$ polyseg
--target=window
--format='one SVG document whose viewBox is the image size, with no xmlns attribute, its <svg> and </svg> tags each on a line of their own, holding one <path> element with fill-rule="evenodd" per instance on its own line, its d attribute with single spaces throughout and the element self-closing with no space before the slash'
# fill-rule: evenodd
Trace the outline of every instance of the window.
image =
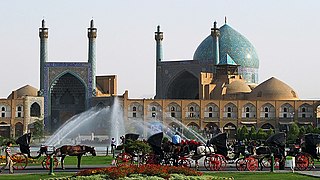
<svg viewBox="0 0 320 180">
<path fill-rule="evenodd" d="M 173 105 L 170 109 L 171 111 L 175 111 L 175 107 Z"/>
<path fill-rule="evenodd" d="M 227 112 L 232 112 L 232 111 L 231 107 L 228 107 L 227 110 Z"/>
<path fill-rule="evenodd" d="M 1 109 L 2 111 L 6 111 L 5 107 L 2 107 Z"/>
<path fill-rule="evenodd" d="M 213 110 L 213 108 L 211 107 L 209 107 L 209 112 L 212 112 Z"/>
<path fill-rule="evenodd" d="M 209 117 L 213 117 L 213 115 L 210 111 L 209 116 Z"/>
<path fill-rule="evenodd" d="M 22 109 L 20 105 L 17 109 L 17 111 L 22 111 Z"/>
<path fill-rule="evenodd" d="M 303 113 L 302 116 L 302 118 L 306 118 L 306 114 Z"/>
<path fill-rule="evenodd" d="M 250 114 L 248 113 L 246 113 L 246 118 L 249 118 L 250 116 Z"/>
<path fill-rule="evenodd" d="M 3 111 L 1 114 L 1 117 L 5 117 L 5 113 Z"/>
<path fill-rule="evenodd" d="M 194 117 L 194 113 L 190 113 L 190 116 L 188 117 Z"/>
<path fill-rule="evenodd" d="M 20 119 L 21 115 L 21 112 L 18 112 L 17 114 L 17 118 L 18 116 Z"/>
<path fill-rule="evenodd" d="M 265 118 L 266 118 L 270 117 L 268 115 L 270 114 L 266 113 L 265 114 Z"/>
<path fill-rule="evenodd" d="M 156 111 L 156 107 L 153 106 L 151 110 L 154 111 Z"/>
<path fill-rule="evenodd" d="M 133 113 L 133 117 L 136 117 L 136 113 Z"/>
<path fill-rule="evenodd" d="M 306 108 L 304 106 L 302 109 L 302 112 L 306 112 Z"/>
<path fill-rule="evenodd" d="M 193 112 L 194 111 L 194 107 L 190 107 L 190 111 Z"/>
<path fill-rule="evenodd" d="M 245 111 L 248 112 L 250 112 L 250 108 L 248 107 L 246 107 Z"/>
<path fill-rule="evenodd" d="M 269 108 L 267 107 L 265 107 L 264 110 L 265 112 L 269 112 Z"/>
<path fill-rule="evenodd" d="M 175 113 L 173 112 L 171 112 L 171 117 L 175 117 Z"/>
<path fill-rule="evenodd" d="M 137 109 L 134 105 L 133 110 L 133 111 L 137 111 L 135 110 Z"/>
<path fill-rule="evenodd" d="M 287 118 L 287 114 L 283 114 L 283 117 L 286 118 Z"/>
<path fill-rule="evenodd" d="M 154 111 L 152 114 L 152 117 L 156 117 L 156 113 Z"/>
<path fill-rule="evenodd" d="M 288 110 L 285 106 L 283 110 L 284 112 L 288 112 Z"/>
<path fill-rule="evenodd" d="M 231 118 L 231 113 L 229 111 L 227 114 L 228 119 L 229 118 Z"/>
</svg>

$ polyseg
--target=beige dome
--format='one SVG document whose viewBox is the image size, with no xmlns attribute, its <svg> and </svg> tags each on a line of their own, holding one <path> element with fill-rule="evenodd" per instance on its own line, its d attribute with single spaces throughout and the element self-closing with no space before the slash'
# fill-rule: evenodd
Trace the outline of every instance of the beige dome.
<svg viewBox="0 0 320 180">
<path fill-rule="evenodd" d="M 252 90 L 252 91 L 249 96 L 249 99 L 256 100 L 297 100 L 299 99 L 297 93 L 288 85 L 274 77 L 271 78 L 265 81 Z"/>
<path fill-rule="evenodd" d="M 29 85 L 26 85 L 14 91 L 15 94 L 16 92 L 16 97 L 19 98 L 20 98 L 24 96 L 37 96 L 38 92 L 38 89 L 35 88 Z M 13 95 L 12 92 L 8 97 L 8 99 L 12 99 Z"/>
<path fill-rule="evenodd" d="M 228 85 L 227 84 L 226 94 L 230 94 L 243 93 L 249 93 L 251 92 L 251 88 L 243 81 L 237 80 L 235 81 L 234 81 Z"/>
</svg>

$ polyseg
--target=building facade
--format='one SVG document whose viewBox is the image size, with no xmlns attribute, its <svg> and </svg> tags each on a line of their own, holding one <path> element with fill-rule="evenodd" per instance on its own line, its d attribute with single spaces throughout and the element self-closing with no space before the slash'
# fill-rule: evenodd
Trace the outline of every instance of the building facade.
<svg viewBox="0 0 320 180">
<path fill-rule="evenodd" d="M 31 86 L 27 85 L 14 91 L 5 99 L 0 99 L 0 136 L 5 137 L 14 137 L 12 138 L 18 137 L 25 133 L 34 131 L 33 123 L 38 120 L 43 120 L 44 116 L 44 102 L 43 97 L 37 96 L 37 89 Z"/>
</svg>

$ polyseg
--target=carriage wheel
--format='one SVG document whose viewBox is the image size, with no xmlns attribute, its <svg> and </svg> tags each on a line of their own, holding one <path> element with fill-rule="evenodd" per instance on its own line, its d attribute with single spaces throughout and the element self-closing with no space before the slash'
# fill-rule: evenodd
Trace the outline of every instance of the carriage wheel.
<svg viewBox="0 0 320 180">
<path fill-rule="evenodd" d="M 301 171 L 303 171 L 307 169 L 309 165 L 309 161 L 308 157 L 304 154 L 299 154 L 298 156 L 297 154 L 296 161 L 296 168 Z"/>
<path fill-rule="evenodd" d="M 236 169 L 239 171 L 245 171 L 247 167 L 246 168 L 247 165 L 246 160 L 243 158 L 241 158 L 237 160 L 236 163 Z"/>
<path fill-rule="evenodd" d="M 12 158 L 13 163 L 13 167 L 15 170 L 24 169 L 26 168 L 24 167 L 26 167 L 28 163 L 28 159 L 26 155 L 22 153 L 17 153 L 13 155 Z"/>
<path fill-rule="evenodd" d="M 133 159 L 131 155 L 127 153 L 123 152 L 123 153 L 118 154 L 116 158 L 116 164 L 117 166 L 127 164 L 131 164 Z"/>
<path fill-rule="evenodd" d="M 222 170 L 223 169 L 226 167 L 226 161 L 224 157 L 224 156 L 217 154 L 213 155 L 215 156 L 207 156 L 204 161 L 204 165 L 207 170 L 216 171 Z"/>
<path fill-rule="evenodd" d="M 42 167 L 45 169 L 50 169 L 50 156 L 46 156 L 46 157 L 42 162 Z M 57 157 L 53 157 L 53 167 L 54 169 L 58 167 L 59 163 L 59 159 L 58 161 Z"/>
<path fill-rule="evenodd" d="M 262 166 L 265 168 L 271 168 L 271 158 L 269 157 L 264 157 L 261 162 Z M 275 158 L 274 161 L 274 168 L 279 169 L 280 160 L 279 158 Z"/>
<path fill-rule="evenodd" d="M 186 158 L 180 158 L 178 161 L 178 166 L 191 168 L 191 164 L 190 160 L 189 160 Z"/>
<path fill-rule="evenodd" d="M 308 166 L 307 170 L 309 170 L 309 171 L 314 168 L 315 168 L 314 164 L 314 160 L 312 156 L 310 154 L 306 154 L 306 155 L 308 159 Z"/>
<path fill-rule="evenodd" d="M 259 160 L 253 157 L 247 157 L 249 158 L 245 158 L 246 164 L 247 169 L 250 171 L 256 171 L 258 168 L 258 163 L 259 165 L 258 161 Z"/>
</svg>

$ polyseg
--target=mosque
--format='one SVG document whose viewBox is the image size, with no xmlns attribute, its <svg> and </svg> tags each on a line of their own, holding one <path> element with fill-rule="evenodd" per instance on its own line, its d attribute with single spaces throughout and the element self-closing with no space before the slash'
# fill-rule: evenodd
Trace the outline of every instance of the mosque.
<svg viewBox="0 0 320 180">
<path fill-rule="evenodd" d="M 170 61 L 163 59 L 163 44 L 164 35 L 159 25 L 155 33 L 156 49 L 156 94 L 154 99 L 130 99 L 127 91 L 122 95 L 117 95 L 117 75 L 110 75 L 96 76 L 96 46 L 97 30 L 92 19 L 87 30 L 88 44 L 88 62 L 54 62 L 48 61 L 48 42 L 49 32 L 43 19 L 39 29 L 40 47 L 40 90 L 27 85 L 14 91 L 5 99 L 0 99 L 0 136 L 15 137 L 33 130 L 33 123 L 37 120 L 43 120 L 46 131 L 52 133 L 71 117 L 84 111 L 94 106 L 111 106 L 116 96 L 120 99 L 123 107 L 125 121 L 140 121 L 149 122 L 159 129 L 164 124 L 178 130 L 183 130 L 177 121 L 196 131 L 212 134 L 219 132 L 228 132 L 230 138 L 235 136 L 237 128 L 243 126 L 259 128 L 266 130 L 284 131 L 288 130 L 288 126 L 294 122 L 302 126 L 309 125 L 318 126 L 318 108 L 320 101 L 316 100 L 303 100 L 299 99 L 297 92 L 274 76 L 258 85 L 259 60 L 256 50 L 249 40 L 225 22 L 224 26 L 218 27 L 216 21 L 211 29 L 209 36 L 205 38 L 197 48 L 192 60 Z"/>
</svg>

